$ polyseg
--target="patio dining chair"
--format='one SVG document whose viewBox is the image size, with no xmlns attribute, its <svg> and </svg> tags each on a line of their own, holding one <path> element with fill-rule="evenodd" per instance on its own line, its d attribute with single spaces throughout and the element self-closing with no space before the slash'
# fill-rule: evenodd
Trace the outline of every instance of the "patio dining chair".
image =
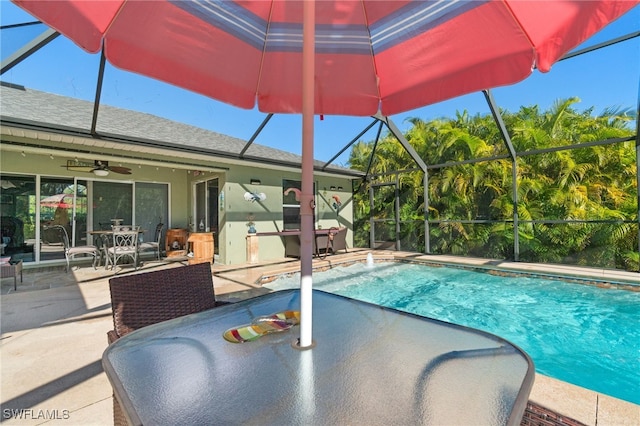
<svg viewBox="0 0 640 426">
<path fill-rule="evenodd" d="M 98 242 L 99 240 L 98 246 L 100 251 L 100 255 L 101 259 L 104 259 L 105 269 L 108 269 L 111 264 L 110 257 L 108 249 L 113 245 L 113 236 L 109 233 L 102 233 L 98 235 Z"/>
<path fill-rule="evenodd" d="M 210 309 L 228 303 L 216 300 L 213 283 L 212 271 L 210 266 L 207 262 L 143 273 L 114 277 L 109 280 L 114 329 L 107 333 L 109 345 L 119 338 L 137 329 L 160 322 Z M 127 423 L 119 403 L 114 396 L 113 400 L 114 420 L 114 425 L 126 425 Z"/>
<path fill-rule="evenodd" d="M 113 228 L 112 239 L 113 243 L 106 248 L 107 256 L 107 262 L 111 265 L 114 275 L 117 271 L 118 261 L 130 259 L 133 263 L 134 269 L 138 270 L 138 245 L 139 227 L 135 226 L 118 226 Z"/>
<path fill-rule="evenodd" d="M 66 272 L 68 272 L 70 268 L 70 261 L 77 256 L 93 256 L 93 266 L 95 270 L 100 257 L 100 253 L 98 247 L 94 245 L 84 245 L 71 247 L 69 236 L 65 227 L 61 225 L 54 225 L 48 229 L 53 229 L 59 232 L 63 244 L 66 263 Z"/>
<path fill-rule="evenodd" d="M 348 251 L 346 241 L 347 229 L 345 226 L 340 228 L 330 228 L 330 251 L 334 254 L 339 250 L 343 250 Z"/>
<path fill-rule="evenodd" d="M 141 253 L 150 251 L 156 253 L 157 260 L 161 260 L 161 245 L 162 233 L 164 225 L 163 223 L 158 223 L 155 229 L 154 237 L 154 241 L 144 242 L 139 243 L 139 252 Z"/>
</svg>

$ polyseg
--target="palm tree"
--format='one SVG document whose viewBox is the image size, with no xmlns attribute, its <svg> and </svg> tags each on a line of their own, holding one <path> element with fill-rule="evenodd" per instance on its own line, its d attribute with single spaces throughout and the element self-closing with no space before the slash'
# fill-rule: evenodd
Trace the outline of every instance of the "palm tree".
<svg viewBox="0 0 640 426">
<path fill-rule="evenodd" d="M 568 259 L 578 262 L 595 262 L 614 257 L 619 268 L 637 264 L 637 230 L 627 222 L 636 218 L 636 157 L 632 142 L 587 146 L 578 149 L 553 151 L 542 154 L 519 156 L 517 160 L 518 214 L 519 219 L 520 253 L 529 260 L 561 262 Z M 464 110 L 452 119 L 441 118 L 428 121 L 418 118 L 408 120 L 412 125 L 405 136 L 427 164 L 459 163 L 429 170 L 429 220 L 440 222 L 431 228 L 432 252 L 509 258 L 513 256 L 513 231 L 510 224 L 514 209 L 512 193 L 512 162 L 506 159 L 460 164 L 466 161 L 487 158 L 508 152 L 490 115 L 471 116 Z M 557 100 L 549 110 L 541 112 L 538 106 L 523 106 L 516 113 L 501 112 L 517 152 L 522 153 L 535 149 L 559 147 L 633 135 L 630 125 L 635 118 L 632 110 L 608 109 L 596 117 L 591 109 L 580 112 L 575 109 L 578 98 Z M 411 171 L 399 174 L 400 212 L 406 238 L 424 238 L 423 213 L 425 204 L 422 171 Z M 389 134 L 378 141 L 370 174 L 388 173 L 376 182 L 394 179 L 393 171 L 410 169 L 413 165 L 407 153 Z M 352 168 L 366 170 L 374 143 L 360 141 L 352 150 L 349 163 Z M 362 223 L 359 214 L 368 214 L 368 192 L 355 194 L 356 224 Z M 374 210 L 381 213 L 395 201 L 395 194 L 380 191 L 385 196 L 375 201 Z M 592 221 L 566 224 L 551 223 L 550 220 Z M 486 224 L 467 223 L 478 219 L 494 221 Z M 618 221 L 607 225 L 594 221 Z"/>
</svg>

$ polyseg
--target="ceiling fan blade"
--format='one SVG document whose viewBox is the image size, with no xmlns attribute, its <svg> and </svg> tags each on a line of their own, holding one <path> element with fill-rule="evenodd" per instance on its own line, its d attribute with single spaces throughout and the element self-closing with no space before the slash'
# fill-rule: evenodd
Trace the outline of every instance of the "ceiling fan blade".
<svg viewBox="0 0 640 426">
<path fill-rule="evenodd" d="M 89 173 L 95 170 L 100 170 L 111 171 L 115 173 L 124 174 L 128 175 L 132 174 L 130 168 L 118 166 L 109 166 L 108 162 L 100 160 L 95 160 L 93 165 L 83 162 L 71 160 L 68 160 L 66 165 L 61 167 L 66 167 L 69 171 L 85 172 Z"/>
<path fill-rule="evenodd" d="M 108 166 L 106 169 L 116 173 L 129 175 L 130 173 L 131 175 L 131 170 L 130 168 L 115 166 Z"/>
</svg>

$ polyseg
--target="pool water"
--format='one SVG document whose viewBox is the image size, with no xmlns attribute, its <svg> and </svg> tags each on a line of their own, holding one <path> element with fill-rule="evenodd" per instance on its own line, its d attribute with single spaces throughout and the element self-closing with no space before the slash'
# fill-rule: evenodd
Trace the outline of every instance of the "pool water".
<svg viewBox="0 0 640 426">
<path fill-rule="evenodd" d="M 313 274 L 313 288 L 408 312 L 486 331 L 506 339 L 522 348 L 533 359 L 537 372 L 567 382 L 640 405 L 640 292 L 606 289 L 561 281 L 524 277 L 504 277 L 461 269 L 397 263 L 377 263 L 372 266 L 358 264 Z M 275 290 L 299 287 L 299 275 L 280 278 L 264 286 Z"/>
</svg>

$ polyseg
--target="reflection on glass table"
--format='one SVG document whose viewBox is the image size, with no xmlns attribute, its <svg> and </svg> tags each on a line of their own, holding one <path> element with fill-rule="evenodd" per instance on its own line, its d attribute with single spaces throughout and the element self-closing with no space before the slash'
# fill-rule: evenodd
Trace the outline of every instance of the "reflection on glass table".
<svg viewBox="0 0 640 426">
<path fill-rule="evenodd" d="M 243 343 L 231 343 L 222 338 L 225 331 L 248 324 L 262 316 L 300 309 L 299 290 L 284 290 L 140 329 L 116 341 L 103 354 L 103 365 L 116 395 L 131 423 L 136 424 L 466 424 L 516 425 L 520 423 L 533 382 L 534 368 L 530 358 L 518 348 L 501 338 L 479 331 L 385 308 L 316 290 L 313 294 L 313 325 L 314 347 L 306 350 L 296 349 L 299 326 Z"/>
</svg>

